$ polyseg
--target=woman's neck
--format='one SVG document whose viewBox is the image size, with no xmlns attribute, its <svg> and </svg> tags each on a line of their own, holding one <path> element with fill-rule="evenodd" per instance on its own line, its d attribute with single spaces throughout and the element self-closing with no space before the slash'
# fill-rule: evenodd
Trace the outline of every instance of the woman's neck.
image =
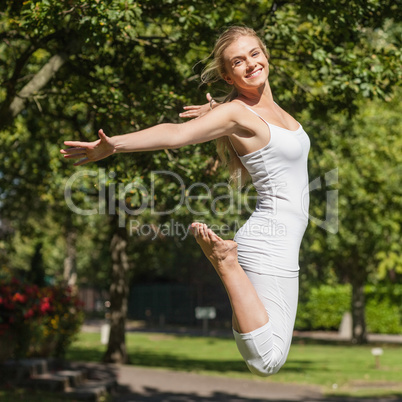
<svg viewBox="0 0 402 402">
<path fill-rule="evenodd" d="M 238 99 L 250 105 L 250 106 L 265 105 L 273 104 L 274 102 L 272 92 L 268 80 L 263 87 L 258 88 L 257 91 L 249 91 L 242 89 L 240 91 L 238 90 L 239 94 L 237 98 Z"/>
</svg>

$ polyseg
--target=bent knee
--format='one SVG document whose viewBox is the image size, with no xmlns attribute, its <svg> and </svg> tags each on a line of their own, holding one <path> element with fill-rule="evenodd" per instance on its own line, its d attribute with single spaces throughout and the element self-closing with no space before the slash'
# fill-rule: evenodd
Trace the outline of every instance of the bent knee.
<svg viewBox="0 0 402 402">
<path fill-rule="evenodd" d="M 282 347 L 275 346 L 273 340 L 272 323 L 270 321 L 262 327 L 249 333 L 241 334 L 235 331 L 233 331 L 238 348 L 250 371 L 254 374 L 263 377 L 271 376 L 277 373 L 286 361 L 287 352 L 284 348 L 285 345 L 281 345 Z"/>
<path fill-rule="evenodd" d="M 285 362 L 281 362 L 276 364 L 272 364 L 264 362 L 263 359 L 259 359 L 251 361 L 246 361 L 246 363 L 251 373 L 261 377 L 266 377 L 271 376 L 279 372 L 284 363 Z"/>
</svg>

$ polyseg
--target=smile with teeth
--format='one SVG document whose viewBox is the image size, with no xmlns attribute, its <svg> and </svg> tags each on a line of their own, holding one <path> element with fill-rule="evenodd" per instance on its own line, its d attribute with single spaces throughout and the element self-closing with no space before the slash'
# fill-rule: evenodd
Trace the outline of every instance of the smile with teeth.
<svg viewBox="0 0 402 402">
<path fill-rule="evenodd" d="M 260 74 L 262 71 L 262 69 L 259 69 L 255 71 L 250 74 L 246 75 L 246 78 L 253 78 L 259 75 L 260 75 Z"/>
</svg>

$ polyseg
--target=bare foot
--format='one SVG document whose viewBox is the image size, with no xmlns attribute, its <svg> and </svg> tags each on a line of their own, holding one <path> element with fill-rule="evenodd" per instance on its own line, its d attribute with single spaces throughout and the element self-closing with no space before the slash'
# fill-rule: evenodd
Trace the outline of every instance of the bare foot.
<svg viewBox="0 0 402 402">
<path fill-rule="evenodd" d="M 238 264 L 237 253 L 237 243 L 231 240 L 223 240 L 204 224 L 196 222 L 191 224 L 190 230 L 194 235 L 197 242 L 200 246 L 204 253 L 219 274 L 223 268 L 229 267 L 233 267 L 234 264 Z"/>
</svg>

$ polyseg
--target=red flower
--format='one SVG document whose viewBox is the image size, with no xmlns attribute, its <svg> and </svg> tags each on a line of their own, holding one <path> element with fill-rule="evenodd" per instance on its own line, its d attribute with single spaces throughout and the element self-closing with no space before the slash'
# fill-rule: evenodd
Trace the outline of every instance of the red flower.
<svg viewBox="0 0 402 402">
<path fill-rule="evenodd" d="M 42 314 L 46 314 L 50 309 L 51 306 L 50 305 L 48 302 L 45 302 L 40 305 L 40 311 Z"/>
<path fill-rule="evenodd" d="M 27 300 L 27 296 L 17 292 L 17 294 L 16 292 L 12 299 L 14 302 L 25 303 Z"/>
</svg>

